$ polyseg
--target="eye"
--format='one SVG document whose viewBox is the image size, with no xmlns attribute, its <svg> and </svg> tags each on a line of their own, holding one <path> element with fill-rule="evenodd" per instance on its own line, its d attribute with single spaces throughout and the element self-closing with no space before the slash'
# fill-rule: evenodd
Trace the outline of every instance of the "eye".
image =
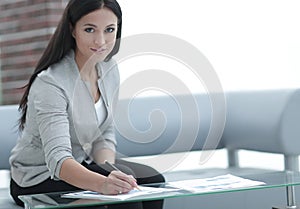
<svg viewBox="0 0 300 209">
<path fill-rule="evenodd" d="M 94 28 L 87 28 L 83 30 L 88 33 L 92 33 L 96 31 L 95 30 Z"/>
<path fill-rule="evenodd" d="M 109 33 L 113 33 L 115 30 L 115 28 L 114 27 L 110 27 L 106 29 L 105 32 Z"/>
</svg>

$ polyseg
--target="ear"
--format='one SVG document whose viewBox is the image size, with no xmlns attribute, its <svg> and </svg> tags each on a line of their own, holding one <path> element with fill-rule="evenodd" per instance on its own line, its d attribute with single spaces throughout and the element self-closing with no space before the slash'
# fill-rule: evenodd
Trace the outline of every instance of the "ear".
<svg viewBox="0 0 300 209">
<path fill-rule="evenodd" d="M 73 28 L 74 27 L 70 24 L 69 23 L 69 28 L 73 38 L 76 38 Z"/>
</svg>

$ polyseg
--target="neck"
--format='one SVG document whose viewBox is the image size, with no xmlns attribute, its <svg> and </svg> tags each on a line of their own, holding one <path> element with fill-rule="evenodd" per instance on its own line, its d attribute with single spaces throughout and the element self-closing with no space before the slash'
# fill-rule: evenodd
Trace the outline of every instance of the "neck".
<svg viewBox="0 0 300 209">
<path fill-rule="evenodd" d="M 93 59 L 93 56 L 89 58 L 85 58 L 84 56 L 78 56 L 77 52 L 75 55 L 75 61 L 77 65 L 81 76 L 83 80 L 89 81 L 91 80 L 98 79 L 96 78 L 97 76 L 96 70 L 95 68 L 97 61 L 96 59 Z"/>
</svg>

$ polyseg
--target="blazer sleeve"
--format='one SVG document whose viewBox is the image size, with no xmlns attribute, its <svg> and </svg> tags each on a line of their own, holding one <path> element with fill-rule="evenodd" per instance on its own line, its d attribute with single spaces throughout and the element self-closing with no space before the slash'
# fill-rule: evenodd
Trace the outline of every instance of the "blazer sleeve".
<svg viewBox="0 0 300 209">
<path fill-rule="evenodd" d="M 31 88 L 31 92 L 33 104 L 35 109 L 36 119 L 40 135 L 45 156 L 45 161 L 51 175 L 51 178 L 59 178 L 60 169 L 62 164 L 64 160 L 68 158 L 72 158 L 72 152 L 69 129 L 69 123 L 67 109 L 68 103 L 66 98 L 62 90 L 57 85 L 43 81 L 41 78 L 37 77 L 34 84 Z"/>
</svg>

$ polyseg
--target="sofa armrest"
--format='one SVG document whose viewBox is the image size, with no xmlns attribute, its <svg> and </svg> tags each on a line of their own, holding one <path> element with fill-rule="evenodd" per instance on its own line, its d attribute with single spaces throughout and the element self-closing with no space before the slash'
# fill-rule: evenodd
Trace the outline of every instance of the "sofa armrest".
<svg viewBox="0 0 300 209">
<path fill-rule="evenodd" d="M 300 153 L 300 89 L 281 89 L 279 90 L 249 91 L 231 92 L 226 94 L 227 104 L 227 115 L 225 128 L 222 139 L 224 142 L 226 147 L 232 152 L 230 156 L 234 156 L 233 150 L 242 149 L 282 154 L 287 157 L 293 156 L 297 157 Z"/>
</svg>

